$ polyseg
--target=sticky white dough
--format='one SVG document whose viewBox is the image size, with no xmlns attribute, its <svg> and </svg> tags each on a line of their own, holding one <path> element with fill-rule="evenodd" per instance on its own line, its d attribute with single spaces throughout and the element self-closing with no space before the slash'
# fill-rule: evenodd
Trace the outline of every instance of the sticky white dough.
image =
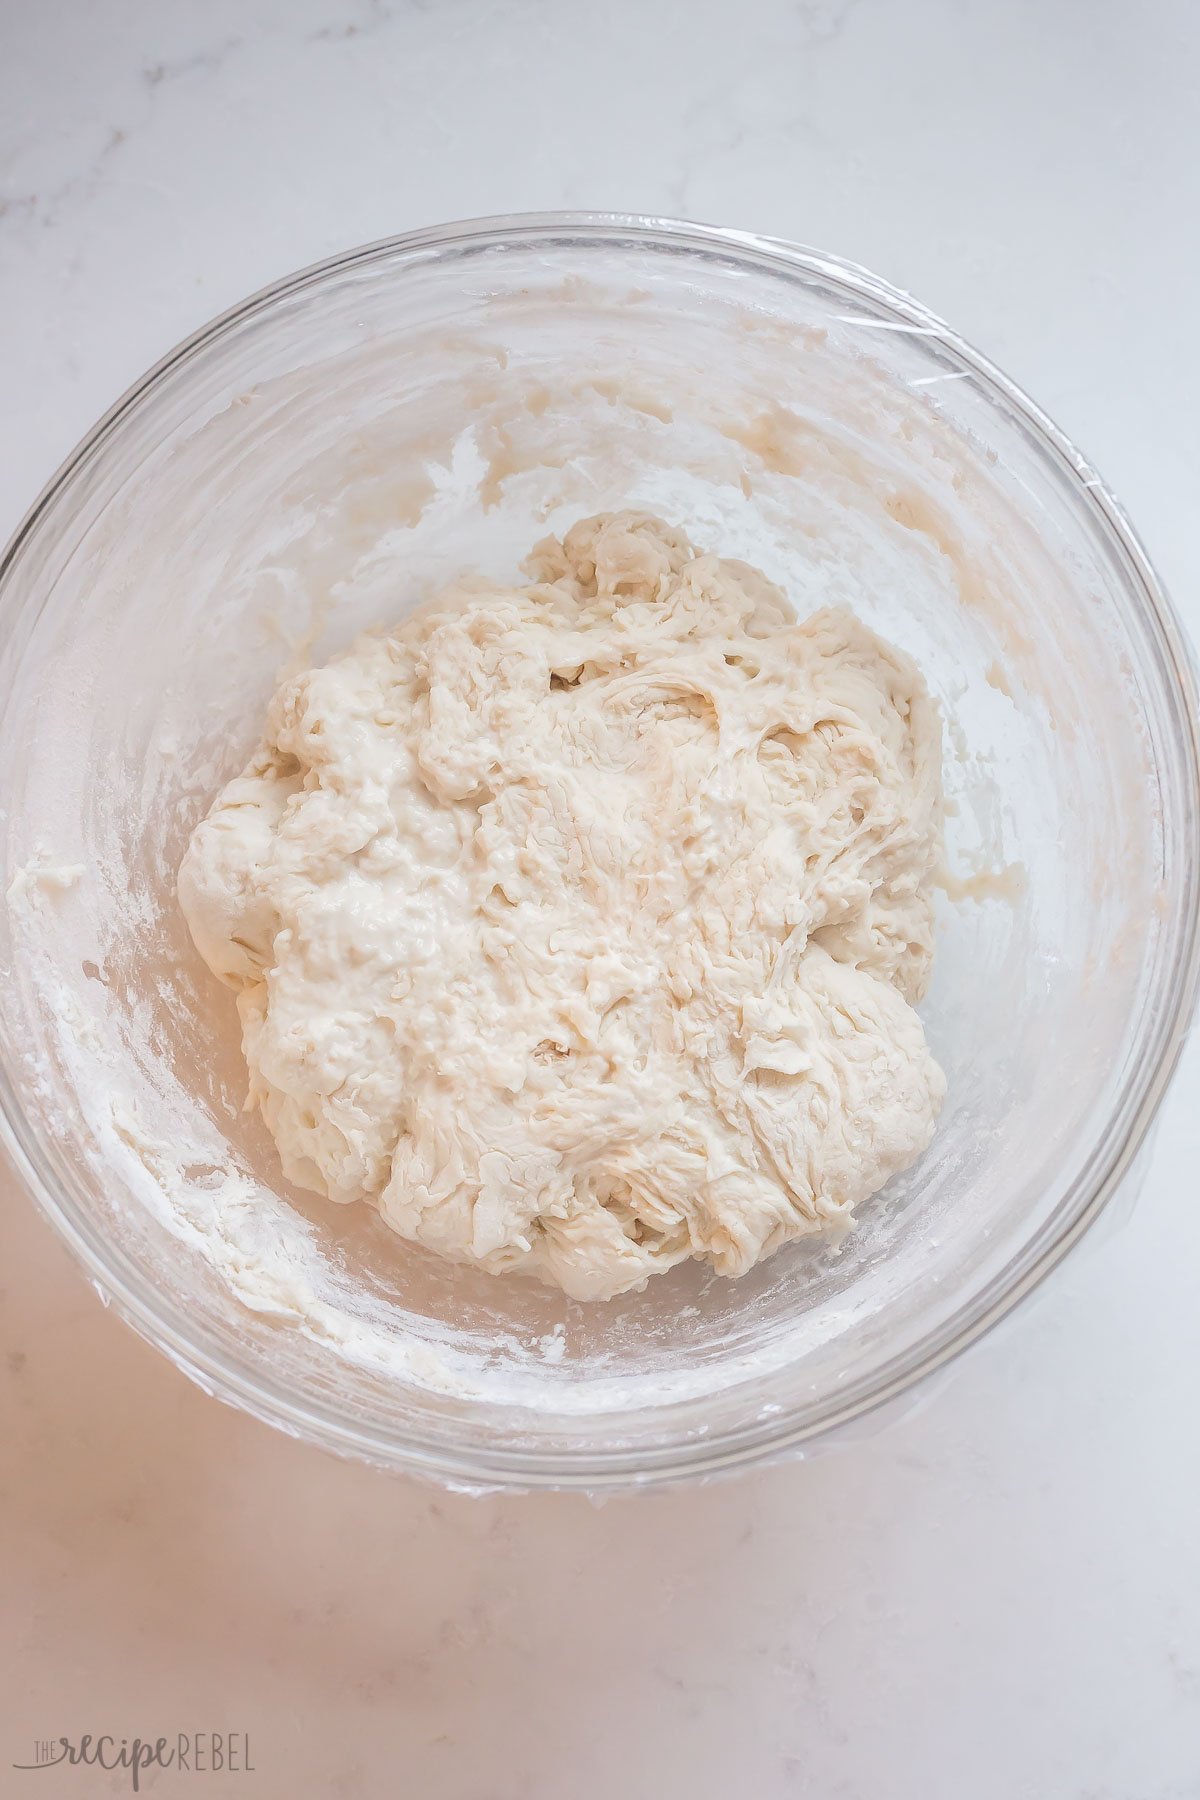
<svg viewBox="0 0 1200 1800">
<path fill-rule="evenodd" d="M 291 1180 L 342 1203 L 368 1199 L 401 1236 L 498 1273 L 527 1270 L 585 1300 L 615 1296 L 689 1256 L 733 1277 L 798 1235 L 834 1229 L 928 1145 L 945 1085 L 916 1014 L 932 956 L 930 885 L 942 844 L 939 718 L 914 665 L 844 611 L 821 610 L 799 624 L 780 592 L 748 565 L 694 553 L 683 533 L 640 513 L 587 519 L 533 551 L 527 588 L 460 586 L 282 687 L 270 705 L 262 746 L 196 829 L 179 874 L 179 896 L 200 954 L 237 993 L 251 1087 Z"/>
</svg>

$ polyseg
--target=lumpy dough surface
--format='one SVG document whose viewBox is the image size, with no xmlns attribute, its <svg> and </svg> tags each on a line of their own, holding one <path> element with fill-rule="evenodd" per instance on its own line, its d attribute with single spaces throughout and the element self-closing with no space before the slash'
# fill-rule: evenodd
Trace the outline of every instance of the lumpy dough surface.
<svg viewBox="0 0 1200 1800">
<path fill-rule="evenodd" d="M 585 520 L 532 552 L 524 588 L 463 584 L 279 689 L 270 705 L 263 744 L 195 831 L 179 874 L 180 899 L 200 954 L 236 992 L 251 1087 L 291 1180 L 340 1202 L 369 1199 L 400 1236 L 495 1272 L 529 1270 L 583 1300 L 608 1298 L 691 1256 L 732 1277 L 799 1235 L 834 1229 L 929 1143 L 944 1086 L 915 1011 L 932 959 L 931 882 L 941 850 L 940 721 L 915 666 L 844 611 L 821 610 L 799 623 L 780 592 L 748 565 L 694 552 L 683 533 L 647 515 L 624 513 Z"/>
</svg>

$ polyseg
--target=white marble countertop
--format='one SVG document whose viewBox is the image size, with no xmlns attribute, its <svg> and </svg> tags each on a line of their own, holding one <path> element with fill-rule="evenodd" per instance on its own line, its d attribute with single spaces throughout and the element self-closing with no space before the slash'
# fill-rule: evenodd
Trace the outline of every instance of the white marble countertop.
<svg viewBox="0 0 1200 1800">
<path fill-rule="evenodd" d="M 1200 1310 L 1199 1306 L 1200 1045 L 1193 1046 L 1163 1116 L 1146 1191 L 1132 1223 L 1075 1255 L 1016 1324 L 974 1352 L 916 1417 L 837 1454 L 714 1487 L 590 1505 L 566 1496 L 467 1502 L 337 1462 L 212 1403 L 105 1312 L 11 1182 L 0 1210 L 0 1792 L 33 1799 L 129 1791 L 128 1777 L 79 1768 L 19 1775 L 39 1736 L 249 1731 L 255 1774 L 143 1776 L 152 1793 L 547 1800 L 804 1795 L 820 1800 L 1195 1800 L 1200 1793 Z M 172 342 L 251 289 L 344 246 L 453 216 L 560 206 L 621 207 L 753 227 L 840 251 L 912 289 L 1006 367 L 1072 434 L 1123 496 L 1196 634 L 1200 636 L 1200 366 L 1195 307 L 1200 285 L 1200 16 L 1188 0 L 1155 0 L 1135 11 L 1090 0 L 740 0 L 107 0 L 11 0 L 0 14 L 0 536 L 93 418 Z"/>
</svg>

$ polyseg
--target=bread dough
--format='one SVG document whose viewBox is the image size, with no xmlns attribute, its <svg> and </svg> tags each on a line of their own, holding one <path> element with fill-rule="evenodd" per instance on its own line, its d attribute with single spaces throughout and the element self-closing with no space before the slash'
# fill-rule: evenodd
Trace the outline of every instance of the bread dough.
<svg viewBox="0 0 1200 1800">
<path fill-rule="evenodd" d="M 798 624 L 777 588 L 748 565 L 694 553 L 683 533 L 641 513 L 589 518 L 533 551 L 527 588 L 462 585 L 281 688 L 270 705 L 264 743 L 195 831 L 179 875 L 179 898 L 200 954 L 237 993 L 251 1087 L 291 1180 L 342 1203 L 368 1198 L 401 1236 L 493 1271 L 529 1270 L 583 1300 L 613 1297 L 689 1256 L 734 1277 L 792 1238 L 836 1227 L 929 1143 L 944 1086 L 915 1011 L 932 959 L 931 882 L 941 845 L 940 725 L 916 667 L 844 611 L 822 610 Z"/>
</svg>

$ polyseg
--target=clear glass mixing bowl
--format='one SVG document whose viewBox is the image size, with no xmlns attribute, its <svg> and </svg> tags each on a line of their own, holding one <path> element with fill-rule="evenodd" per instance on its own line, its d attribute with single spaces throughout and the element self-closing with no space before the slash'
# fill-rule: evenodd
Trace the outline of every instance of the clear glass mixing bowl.
<svg viewBox="0 0 1200 1800">
<path fill-rule="evenodd" d="M 1185 1034 L 1197 978 L 1197 725 L 1194 681 L 1177 621 L 1116 503 L 1065 439 L 1006 379 L 916 304 L 856 267 L 747 234 L 617 216 L 547 216 L 451 225 L 360 250 L 283 281 L 207 327 L 145 377 L 78 448 L 21 527 L 1 567 L 4 823 L 0 1087 L 8 1146 L 32 1193 L 120 1313 L 205 1387 L 281 1427 L 330 1447 L 467 1486 L 610 1486 L 714 1471 L 794 1448 L 894 1396 L 976 1337 L 1046 1273 L 1114 1193 L 1148 1128 Z M 842 600 L 915 656 L 946 711 L 951 887 L 942 905 L 936 979 L 923 1011 L 950 1090 L 932 1150 L 870 1206 L 842 1250 L 798 1245 L 735 1284 L 681 1268 L 637 1296 L 585 1309 L 529 1282 L 447 1267 L 399 1242 L 366 1207 L 337 1208 L 287 1188 L 258 1119 L 241 1111 L 244 1081 L 231 999 L 198 962 L 175 909 L 173 875 L 190 828 L 247 753 L 284 664 L 320 657 L 466 568 L 508 576 L 534 540 L 586 513 L 633 503 L 683 523 L 697 543 L 759 563 L 804 610 Z"/>
</svg>

